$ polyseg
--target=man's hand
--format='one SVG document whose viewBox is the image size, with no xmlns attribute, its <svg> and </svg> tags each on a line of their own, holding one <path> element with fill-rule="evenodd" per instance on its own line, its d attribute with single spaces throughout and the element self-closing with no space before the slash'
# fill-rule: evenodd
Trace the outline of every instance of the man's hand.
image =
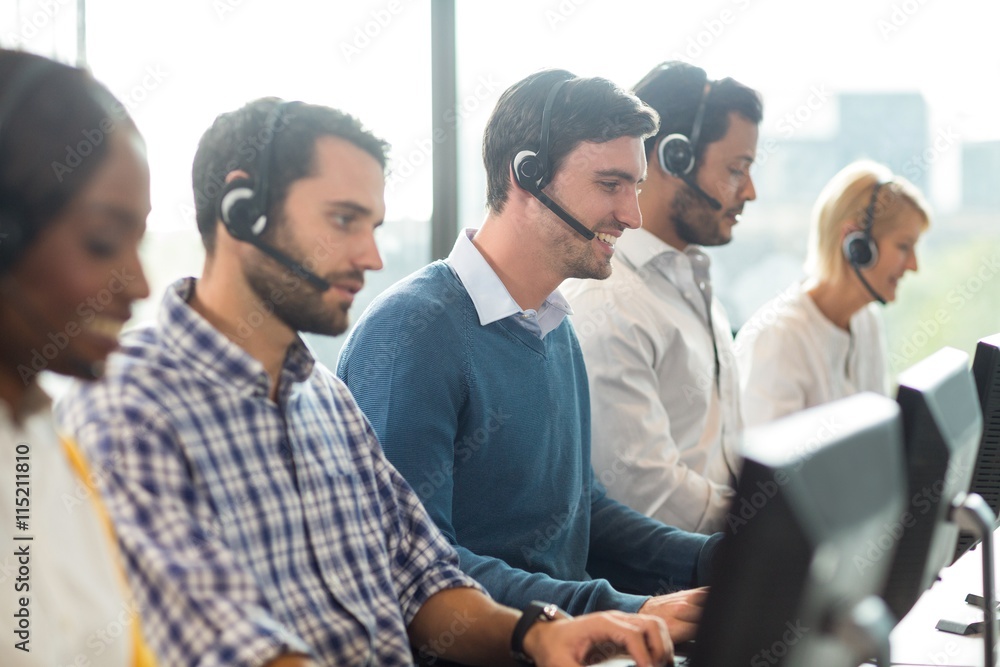
<svg viewBox="0 0 1000 667">
<path fill-rule="evenodd" d="M 703 587 L 651 598 L 639 609 L 639 613 L 657 616 L 665 622 L 671 639 L 675 643 L 687 642 L 694 639 L 708 592 L 708 587 Z"/>
<path fill-rule="evenodd" d="M 653 667 L 666 664 L 673 659 L 673 647 L 664 621 L 654 616 L 629 614 L 617 611 L 609 611 L 583 615 L 575 618 L 535 623 L 524 637 L 524 651 L 541 667 L 577 667 L 614 656 L 627 654 L 641 667 Z"/>
</svg>

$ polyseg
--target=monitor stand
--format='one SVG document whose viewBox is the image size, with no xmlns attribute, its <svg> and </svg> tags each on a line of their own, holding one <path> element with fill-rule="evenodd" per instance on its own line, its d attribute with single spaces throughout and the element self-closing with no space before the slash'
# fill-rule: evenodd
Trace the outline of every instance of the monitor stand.
<svg viewBox="0 0 1000 667">
<path fill-rule="evenodd" d="M 895 623 L 895 619 L 882 598 L 875 596 L 869 596 L 856 604 L 845 614 L 834 622 L 833 633 L 845 643 L 856 656 L 875 656 L 875 664 L 879 667 L 891 667 L 890 635 Z"/>
<path fill-rule="evenodd" d="M 938 630 L 963 635 L 973 634 L 984 631 L 984 650 L 985 656 L 984 667 L 995 667 L 995 658 L 994 654 L 997 634 L 996 603 L 993 551 L 994 551 L 993 528 L 996 518 L 988 504 L 976 493 L 958 496 L 953 503 L 949 519 L 954 521 L 963 529 L 975 533 L 981 540 L 983 592 L 983 596 L 967 596 L 966 602 L 974 602 L 977 597 L 982 601 L 980 605 L 984 611 L 984 622 L 962 623 L 945 619 L 941 619 L 936 626 Z"/>
</svg>

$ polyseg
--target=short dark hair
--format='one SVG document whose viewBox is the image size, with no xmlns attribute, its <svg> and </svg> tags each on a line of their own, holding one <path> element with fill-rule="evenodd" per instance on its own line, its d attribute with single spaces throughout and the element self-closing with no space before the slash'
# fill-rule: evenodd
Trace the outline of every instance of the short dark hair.
<svg viewBox="0 0 1000 667">
<path fill-rule="evenodd" d="M 254 180 L 259 176 L 260 156 L 266 142 L 274 140 L 268 170 L 268 217 L 280 220 L 289 187 L 294 181 L 316 174 L 315 154 L 316 142 L 320 137 L 331 136 L 345 139 L 373 156 L 385 171 L 389 144 L 366 129 L 357 118 L 342 111 L 323 106 L 299 103 L 286 106 L 272 136 L 269 127 L 272 116 L 282 100 L 270 97 L 255 100 L 234 111 L 219 115 L 200 140 L 193 163 L 192 172 L 196 219 L 204 247 L 210 254 L 214 249 L 219 197 L 224 187 L 226 175 L 235 170 L 243 170 Z"/>
<path fill-rule="evenodd" d="M 487 205 L 490 210 L 500 213 L 506 201 L 510 185 L 510 165 L 515 155 L 522 150 L 540 151 L 541 119 L 544 103 L 552 87 L 559 81 L 567 81 L 560 90 L 551 111 L 549 155 L 552 173 L 557 171 L 564 158 L 583 141 L 602 143 L 626 136 L 643 138 L 655 132 L 658 126 L 657 114 L 634 95 L 603 78 L 578 78 L 566 70 L 545 70 L 529 76 L 510 87 L 500 97 L 487 124 L 483 140 L 483 158 L 487 176 Z"/>
<path fill-rule="evenodd" d="M 0 234 L 0 273 L 10 268 L 45 227 L 58 217 L 90 180 L 108 155 L 109 136 L 123 126 L 138 135 L 135 125 L 122 104 L 86 71 L 58 63 L 38 55 L 0 48 Z"/>
<path fill-rule="evenodd" d="M 667 135 L 677 133 L 689 136 L 691 132 L 707 79 L 705 71 L 699 67 L 680 61 L 669 61 L 656 65 L 634 88 L 635 94 L 659 113 L 661 122 L 658 132 L 645 141 L 646 156 L 652 161 L 652 154 L 659 139 Z M 730 77 L 712 82 L 711 90 L 707 98 L 699 140 L 695 155 L 696 159 L 700 159 L 708 145 L 723 138 L 729 129 L 729 114 L 734 111 L 752 123 L 759 125 L 763 114 L 761 94 Z"/>
</svg>

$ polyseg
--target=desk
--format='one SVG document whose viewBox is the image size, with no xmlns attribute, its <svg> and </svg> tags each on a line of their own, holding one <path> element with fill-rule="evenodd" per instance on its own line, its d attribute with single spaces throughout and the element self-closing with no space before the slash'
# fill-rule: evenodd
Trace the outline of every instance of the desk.
<svg viewBox="0 0 1000 667">
<path fill-rule="evenodd" d="M 893 665 L 908 665 L 962 667 L 982 667 L 984 655 L 982 635 L 962 636 L 936 630 L 937 621 L 944 618 L 965 623 L 983 619 L 982 612 L 964 601 L 968 593 L 982 594 L 982 555 L 978 546 L 941 572 L 939 581 L 922 595 L 914 607 L 895 628 L 891 636 L 892 658 Z M 1000 539 L 1000 528 L 994 534 L 994 540 Z M 1000 568 L 1000 563 L 995 563 L 995 568 Z"/>
</svg>

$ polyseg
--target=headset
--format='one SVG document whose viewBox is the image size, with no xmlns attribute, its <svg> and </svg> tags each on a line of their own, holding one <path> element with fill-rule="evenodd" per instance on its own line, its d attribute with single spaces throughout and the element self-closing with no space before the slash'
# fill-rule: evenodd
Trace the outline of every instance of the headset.
<svg viewBox="0 0 1000 667">
<path fill-rule="evenodd" d="M 46 76 L 63 66 L 45 59 L 38 59 L 30 62 L 20 71 L 15 74 L 9 84 L 4 86 L 3 95 L 0 99 L 0 149 L 8 134 L 7 125 L 11 120 L 15 111 L 23 102 L 34 88 L 39 85 Z M 26 243 L 31 239 L 27 237 L 22 213 L 0 192 L 0 274 L 4 273 L 17 261 Z"/>
<path fill-rule="evenodd" d="M 543 192 L 543 188 L 549 184 L 553 175 L 549 157 L 549 136 L 552 110 L 558 92 L 568 80 L 564 79 L 555 83 L 550 90 L 544 103 L 541 121 L 541 134 L 538 152 L 526 149 L 518 151 L 512 160 L 511 165 L 517 185 L 531 194 L 589 242 L 597 235 L 571 215 Z"/>
<path fill-rule="evenodd" d="M 714 210 L 722 209 L 721 203 L 698 186 L 694 178 L 697 151 L 708 99 L 714 83 L 709 80 L 703 70 L 697 68 L 701 75 L 697 82 L 701 95 L 690 134 L 675 133 L 667 135 L 660 141 L 657 152 L 659 164 L 663 171 L 683 181 L 705 199 Z"/>
<path fill-rule="evenodd" d="M 866 289 L 879 303 L 885 304 L 886 300 L 870 285 L 861 273 L 861 270 L 871 268 L 877 263 L 879 255 L 877 244 L 872 235 L 872 231 L 879 192 L 883 186 L 889 184 L 890 180 L 878 180 L 873 188 L 871 197 L 862 219 L 862 228 L 851 232 L 845 235 L 842 246 L 843 254 Z"/>
<path fill-rule="evenodd" d="M 219 198 L 218 214 L 227 230 L 233 238 L 251 244 L 311 284 L 319 291 L 324 292 L 330 289 L 330 283 L 266 242 L 261 238 L 267 228 L 270 197 L 269 173 L 278 131 L 285 116 L 290 108 L 301 103 L 283 101 L 278 104 L 270 115 L 264 134 L 266 141 L 261 151 L 255 179 L 238 178 L 226 184 Z"/>
</svg>

